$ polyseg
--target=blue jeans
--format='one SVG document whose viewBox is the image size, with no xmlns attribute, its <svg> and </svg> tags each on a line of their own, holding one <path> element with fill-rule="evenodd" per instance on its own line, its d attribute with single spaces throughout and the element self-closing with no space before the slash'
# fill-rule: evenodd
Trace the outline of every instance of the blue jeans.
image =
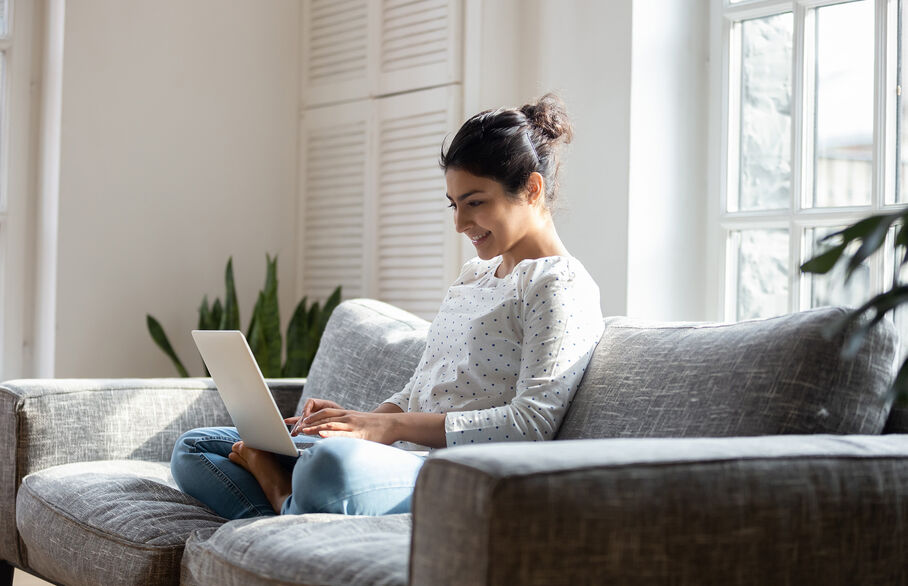
<svg viewBox="0 0 908 586">
<path fill-rule="evenodd" d="M 357 515 L 380 515 L 409 512 L 413 488 L 424 459 L 401 449 L 370 441 L 350 438 L 335 437 L 318 440 L 298 457 L 278 456 L 280 462 L 292 475 L 292 494 L 283 503 L 281 514 L 334 513 Z M 204 503 L 222 517 L 233 519 L 275 515 L 274 510 L 253 475 L 228 459 L 233 444 L 241 439 L 233 427 L 216 427 L 195 429 L 183 434 L 176 443 L 171 460 L 171 470 L 176 483 L 183 491 Z"/>
</svg>

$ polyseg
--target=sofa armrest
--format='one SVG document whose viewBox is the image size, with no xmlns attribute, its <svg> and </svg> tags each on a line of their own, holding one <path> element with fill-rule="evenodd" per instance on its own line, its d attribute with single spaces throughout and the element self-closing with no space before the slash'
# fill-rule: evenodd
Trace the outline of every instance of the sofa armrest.
<svg viewBox="0 0 908 586">
<path fill-rule="evenodd" d="M 413 501 L 413 534 L 410 567 L 411 584 L 473 584 L 632 583 L 636 584 L 819 583 L 905 583 L 908 572 L 908 435 L 874 436 L 832 436 L 816 435 L 707 439 L 619 439 L 500 444 L 444 449 L 429 456 L 419 475 Z"/>
<path fill-rule="evenodd" d="M 0 384 L 0 558 L 20 564 L 16 549 L 15 516 L 16 492 L 23 476 L 53 466 L 73 462 L 109 459 L 169 460 L 175 440 L 184 432 L 195 427 L 231 425 L 231 420 L 211 379 L 39 379 L 8 381 Z M 302 391 L 304 379 L 281 379 L 268 382 L 279 408 L 285 416 L 292 415 Z"/>
</svg>

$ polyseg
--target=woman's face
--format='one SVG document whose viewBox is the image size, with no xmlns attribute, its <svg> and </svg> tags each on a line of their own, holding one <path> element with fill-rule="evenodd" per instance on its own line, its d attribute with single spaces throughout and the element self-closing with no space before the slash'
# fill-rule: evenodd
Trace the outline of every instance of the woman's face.
<svg viewBox="0 0 908 586">
<path fill-rule="evenodd" d="M 519 200 L 508 196 L 502 184 L 492 179 L 477 176 L 459 169 L 451 168 L 445 174 L 449 204 L 453 211 L 454 222 L 457 232 L 465 234 L 473 244 L 479 257 L 485 260 L 501 255 L 515 263 L 527 258 L 521 255 L 535 246 L 541 225 L 542 198 L 540 193 L 523 192 Z"/>
</svg>

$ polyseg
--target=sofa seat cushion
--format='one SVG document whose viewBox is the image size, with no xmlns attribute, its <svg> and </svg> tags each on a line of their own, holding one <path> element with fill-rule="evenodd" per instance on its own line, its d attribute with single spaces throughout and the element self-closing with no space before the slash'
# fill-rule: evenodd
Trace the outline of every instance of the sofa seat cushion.
<svg viewBox="0 0 908 586">
<path fill-rule="evenodd" d="M 128 584 L 175 584 L 179 581 L 180 563 L 185 542 L 193 530 L 212 530 L 226 522 L 199 502 L 177 489 L 170 475 L 169 462 L 124 461 L 85 462 L 58 466 L 25 476 L 17 496 L 16 523 L 26 548 L 29 567 L 52 581 L 69 585 Z"/>
<path fill-rule="evenodd" d="M 841 357 L 847 332 L 831 338 L 825 332 L 848 312 L 842 308 L 827 307 L 766 319 L 727 324 L 654 323 L 628 318 L 610 318 L 559 432 L 558 439 L 576 439 L 626 437 L 720 437 L 788 434 L 879 434 L 883 429 L 891 405 L 888 389 L 893 377 L 898 344 L 897 331 L 887 319 L 868 333 L 863 346 L 852 360 Z"/>
<path fill-rule="evenodd" d="M 183 558 L 182 584 L 196 585 L 243 586 L 286 584 L 325 585 L 403 585 L 407 583 L 411 525 L 411 514 L 390 515 L 381 517 L 355 517 L 339 515 L 311 514 L 231 521 L 214 532 L 200 531 L 189 538 Z"/>
</svg>

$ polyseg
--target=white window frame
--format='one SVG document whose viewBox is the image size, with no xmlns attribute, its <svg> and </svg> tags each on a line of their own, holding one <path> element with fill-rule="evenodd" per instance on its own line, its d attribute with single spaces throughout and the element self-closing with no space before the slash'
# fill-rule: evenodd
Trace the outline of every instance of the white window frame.
<svg viewBox="0 0 908 586">
<path fill-rule="evenodd" d="M 0 48 L 6 55 L 6 77 L 3 89 L 4 108 L 0 139 L 2 146 L 0 153 L 0 188 L 5 206 L 0 203 L 0 358 L 0 380 L 29 375 L 31 370 L 31 356 L 30 339 L 33 311 L 31 289 L 33 264 L 32 228 L 34 213 L 34 136 L 36 131 L 34 117 L 35 75 L 34 58 L 36 11 L 44 4 L 27 0 L 8 0 L 8 36 L 0 39 Z"/>
<path fill-rule="evenodd" d="M 875 0 L 874 120 L 871 200 L 869 205 L 829 208 L 809 208 L 805 206 L 810 186 L 804 171 L 810 169 L 810 146 L 803 139 L 808 128 L 808 80 L 805 68 L 805 23 L 809 12 L 817 8 L 842 3 L 844 0 L 750 0 L 732 3 L 728 0 L 714 0 L 711 5 L 712 49 L 711 96 L 714 103 L 711 138 L 710 186 L 712 206 L 709 216 L 711 248 L 716 251 L 713 273 L 717 318 L 733 322 L 737 316 L 737 273 L 730 235 L 740 229 L 785 228 L 789 233 L 788 312 L 809 308 L 810 301 L 805 285 L 809 276 L 802 276 L 798 267 L 807 257 L 802 236 L 805 228 L 850 224 L 872 213 L 897 209 L 904 206 L 886 202 L 886 197 L 895 200 L 894 176 L 896 130 L 895 67 L 888 67 L 897 57 L 897 31 L 897 0 Z M 737 79 L 732 33 L 734 23 L 767 16 L 791 11 L 793 18 L 792 123 L 792 180 L 790 206 L 784 210 L 729 212 L 727 206 L 731 181 L 737 181 L 735 162 L 730 162 L 730 155 L 737 158 L 736 113 L 737 101 L 730 80 Z M 871 291 L 879 291 L 891 280 L 880 254 L 871 259 Z"/>
</svg>

